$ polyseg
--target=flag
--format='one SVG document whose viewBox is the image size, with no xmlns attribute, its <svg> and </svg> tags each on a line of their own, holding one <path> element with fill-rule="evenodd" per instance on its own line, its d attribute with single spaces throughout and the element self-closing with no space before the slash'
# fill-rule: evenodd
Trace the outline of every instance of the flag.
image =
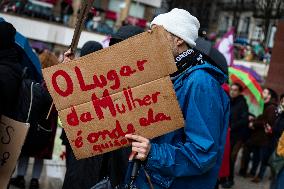
<svg viewBox="0 0 284 189">
<path fill-rule="evenodd" d="M 111 36 L 107 36 L 102 42 L 103 49 L 104 48 L 105 48 L 109 47 L 109 43 L 110 43 Z"/>
<path fill-rule="evenodd" d="M 214 47 L 220 51 L 224 56 L 226 60 L 228 65 L 233 65 L 234 57 L 234 45 L 233 47 L 234 39 L 234 28 L 231 28 L 221 39 Z"/>
<path fill-rule="evenodd" d="M 249 112 L 256 116 L 258 116 L 263 113 L 264 105 L 264 101 L 262 95 L 262 89 L 260 85 L 254 77 L 248 72 L 246 72 L 238 68 L 234 67 L 229 67 L 229 80 L 230 84 L 235 83 L 236 83 L 240 84 L 243 88 L 243 94 L 246 99 L 249 108 Z"/>
</svg>

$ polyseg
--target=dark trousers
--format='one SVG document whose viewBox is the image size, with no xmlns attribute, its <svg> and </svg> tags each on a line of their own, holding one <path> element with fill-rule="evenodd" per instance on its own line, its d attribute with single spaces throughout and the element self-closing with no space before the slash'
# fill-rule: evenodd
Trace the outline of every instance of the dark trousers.
<svg viewBox="0 0 284 189">
<path fill-rule="evenodd" d="M 251 159 L 252 148 L 245 143 L 243 146 L 243 149 L 241 159 L 241 165 L 239 173 L 244 176 L 246 176 L 249 164 L 249 163 Z"/>
<path fill-rule="evenodd" d="M 265 146 L 261 147 L 253 148 L 253 163 L 252 168 L 250 172 L 252 175 L 256 175 L 256 172 L 259 165 L 260 163 L 260 168 L 259 172 L 257 176 L 261 179 L 263 179 L 266 169 L 268 165 L 268 162 L 270 157 L 273 152 L 274 148 L 270 146 Z"/>
<path fill-rule="evenodd" d="M 253 154 L 252 159 L 252 167 L 250 171 L 250 174 L 254 176 L 256 175 L 256 172 L 258 167 L 260 163 L 261 158 L 260 155 L 260 147 L 253 146 L 252 148 L 251 146 L 251 150 Z"/>
<path fill-rule="evenodd" d="M 230 164 L 230 173 L 229 180 L 232 181 L 234 180 L 234 172 L 235 164 L 239 150 L 240 150 L 243 144 L 243 141 L 241 140 L 237 140 L 231 139 L 231 147 Z"/>
<path fill-rule="evenodd" d="M 255 176 L 256 172 L 257 169 L 260 162 L 260 147 L 256 146 L 248 145 L 250 144 L 246 143 L 243 146 L 243 148 L 241 160 L 240 174 L 245 175 L 247 174 L 247 172 L 249 165 L 250 161 L 252 161 L 252 167 L 249 173 L 251 175 Z"/>
<path fill-rule="evenodd" d="M 216 184 L 214 189 L 219 189 L 219 180 L 217 180 Z"/>
</svg>

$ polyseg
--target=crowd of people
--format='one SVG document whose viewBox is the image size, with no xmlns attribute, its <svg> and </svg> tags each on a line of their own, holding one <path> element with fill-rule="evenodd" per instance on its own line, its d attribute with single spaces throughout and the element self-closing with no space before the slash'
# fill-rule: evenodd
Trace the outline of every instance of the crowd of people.
<svg viewBox="0 0 284 189">
<path fill-rule="evenodd" d="M 242 44 L 243 43 L 238 43 L 238 41 L 235 41 L 235 50 L 234 54 L 237 59 L 248 61 L 253 61 L 262 62 L 266 64 L 269 64 L 271 59 L 271 53 L 272 55 L 271 48 L 265 47 L 265 45 L 259 41 L 254 41 L 254 44 L 250 44 L 246 43 Z"/>
<path fill-rule="evenodd" d="M 280 137 L 284 129 L 283 119 L 284 93 L 280 97 L 280 101 L 278 101 L 278 94 L 272 89 L 268 88 L 264 88 L 263 93 L 264 103 L 265 101 L 263 114 L 256 117 L 248 111 L 248 106 L 244 96 L 242 95 L 243 87 L 240 83 L 232 83 L 230 91 L 231 102 L 230 123 L 230 167 L 229 165 L 230 173 L 227 177 L 219 179 L 224 189 L 225 188 L 230 188 L 234 185 L 235 163 L 241 148 L 242 150 L 240 168 L 238 172 L 239 175 L 246 178 L 251 178 L 252 182 L 258 183 L 262 181 L 269 166 L 269 160 L 276 149 Z M 276 175 L 273 175 L 273 171 L 270 171 L 271 179 L 275 179 Z"/>
<path fill-rule="evenodd" d="M 198 19 L 185 10 L 175 8 L 169 12 L 156 16 L 151 23 L 149 33 L 157 26 L 163 26 L 167 32 L 167 38 L 170 42 L 171 51 L 178 69 L 171 77 L 178 101 L 184 117 L 185 123 L 183 128 L 151 140 L 139 135 L 125 135 L 132 142 L 130 147 L 124 148 L 101 155 L 81 160 L 76 160 L 66 136 L 62 131 L 61 138 L 63 143 L 66 147 L 66 173 L 62 189 L 135 188 L 148 189 L 152 188 L 159 189 L 167 188 L 218 189 L 220 184 L 224 188 L 230 188 L 234 185 L 235 165 L 239 153 L 241 153 L 241 165 L 238 174 L 244 177 L 252 178 L 252 182 L 261 182 L 271 161 L 273 155 L 283 159 L 284 148 L 277 144 L 284 129 L 284 95 L 280 95 L 280 102 L 276 92 L 269 88 L 265 88 L 262 93 L 265 103 L 263 114 L 255 116 L 249 112 L 247 102 L 242 94 L 243 86 L 239 83 L 227 84 L 228 78 L 228 67 L 205 54 L 196 48 L 196 42 L 200 25 Z M 19 92 L 23 78 L 23 72 L 26 68 L 21 64 L 23 53 L 15 43 L 16 30 L 12 25 L 6 22 L 0 22 L 0 115 L 4 115 L 17 120 Z M 27 168 L 30 157 L 35 158 L 31 180 L 29 185 L 30 189 L 40 189 L 40 178 L 45 158 L 50 160 L 53 149 L 58 117 L 56 110 L 50 103 L 46 103 L 38 119 L 44 118 L 48 135 L 43 135 L 36 128 L 35 132 L 48 142 L 44 143 L 35 140 L 33 133 L 29 133 L 18 161 L 15 177 L 10 179 L 10 184 L 25 189 Z M 145 31 L 137 26 L 126 25 L 121 27 L 110 39 L 110 46 Z M 59 63 L 58 58 L 46 49 L 38 54 L 42 69 Z M 277 165 L 278 171 L 271 171 L 271 189 L 280 189 L 284 182 L 284 168 Z M 80 57 L 104 48 L 99 42 L 89 41 L 82 47 Z M 37 82 L 41 90 L 40 99 L 47 102 L 52 102 L 43 80 Z M 131 171 L 138 160 L 141 167 L 134 179 L 131 175 Z M 63 64 L 75 58 L 69 49 L 64 55 Z M 31 127 L 39 128 L 39 119 L 31 123 Z M 29 148 L 32 144 L 42 144 L 34 148 Z"/>
</svg>

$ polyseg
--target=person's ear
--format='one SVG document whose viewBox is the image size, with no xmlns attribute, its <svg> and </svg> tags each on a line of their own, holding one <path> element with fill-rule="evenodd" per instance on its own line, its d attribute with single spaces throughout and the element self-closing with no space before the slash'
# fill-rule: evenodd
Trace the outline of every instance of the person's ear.
<svg viewBox="0 0 284 189">
<path fill-rule="evenodd" d="M 178 46 L 180 46 L 184 44 L 186 42 L 184 40 L 178 37 L 175 37 L 175 44 Z"/>
</svg>

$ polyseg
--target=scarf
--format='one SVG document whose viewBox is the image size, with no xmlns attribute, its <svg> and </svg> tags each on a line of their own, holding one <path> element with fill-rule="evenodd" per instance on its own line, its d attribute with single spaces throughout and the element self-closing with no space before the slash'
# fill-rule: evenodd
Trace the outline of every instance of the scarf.
<svg viewBox="0 0 284 189">
<path fill-rule="evenodd" d="M 203 55 L 199 52 L 195 50 L 191 49 L 189 49 L 185 51 L 178 55 L 175 59 L 178 70 L 174 73 L 169 76 L 174 77 L 176 77 L 177 76 L 189 68 L 191 68 L 195 66 L 204 64 L 205 63 L 203 59 Z"/>
</svg>

